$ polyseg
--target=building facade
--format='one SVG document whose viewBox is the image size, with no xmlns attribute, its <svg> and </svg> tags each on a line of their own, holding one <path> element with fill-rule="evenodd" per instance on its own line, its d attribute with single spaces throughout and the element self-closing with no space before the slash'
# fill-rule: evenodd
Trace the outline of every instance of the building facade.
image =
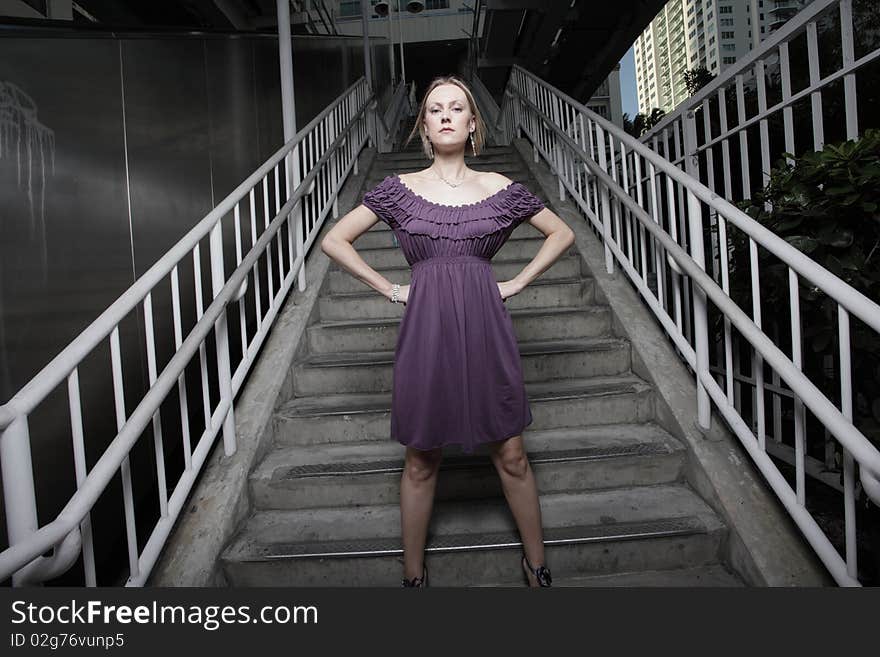
<svg viewBox="0 0 880 657">
<path fill-rule="evenodd" d="M 639 112 L 647 115 L 654 107 L 669 111 L 689 96 L 683 80 L 685 71 L 704 66 L 712 75 L 717 75 L 748 53 L 752 47 L 780 27 L 812 0 L 670 0 L 637 39 L 634 45 L 636 78 Z"/>
</svg>

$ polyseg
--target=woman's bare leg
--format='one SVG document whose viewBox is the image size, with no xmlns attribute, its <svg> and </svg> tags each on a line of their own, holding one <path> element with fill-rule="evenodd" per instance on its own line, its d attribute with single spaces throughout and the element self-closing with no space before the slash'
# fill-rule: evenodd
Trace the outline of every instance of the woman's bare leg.
<svg viewBox="0 0 880 657">
<path fill-rule="evenodd" d="M 407 447 L 400 489 L 401 528 L 404 553 L 404 578 L 422 577 L 424 560 L 424 551 L 428 527 L 432 510 L 438 472 L 442 456 L 442 449 L 424 451 Z"/>
<path fill-rule="evenodd" d="M 523 544 L 526 556 L 530 564 L 536 568 L 540 565 L 545 565 L 545 560 L 541 514 L 534 474 L 525 451 L 521 435 L 501 441 L 489 443 L 490 455 L 501 480 L 503 491 L 516 522 Z M 531 574 L 529 578 L 531 586 L 538 586 L 536 578 Z"/>
</svg>

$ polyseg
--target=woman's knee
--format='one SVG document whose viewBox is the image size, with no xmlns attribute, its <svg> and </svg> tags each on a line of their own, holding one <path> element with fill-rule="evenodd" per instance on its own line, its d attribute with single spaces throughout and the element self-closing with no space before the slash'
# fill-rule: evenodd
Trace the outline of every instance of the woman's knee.
<svg viewBox="0 0 880 657">
<path fill-rule="evenodd" d="M 527 475 L 529 468 L 529 462 L 523 444 L 521 436 L 517 436 L 506 440 L 499 444 L 493 451 L 493 455 L 492 459 L 499 473 L 512 477 L 518 478 L 522 478 Z"/>
<path fill-rule="evenodd" d="M 438 449 L 434 450 L 419 450 L 412 448 L 407 448 L 404 466 L 404 472 L 409 479 L 419 482 L 428 480 L 437 475 L 442 457 L 442 450 Z"/>
</svg>

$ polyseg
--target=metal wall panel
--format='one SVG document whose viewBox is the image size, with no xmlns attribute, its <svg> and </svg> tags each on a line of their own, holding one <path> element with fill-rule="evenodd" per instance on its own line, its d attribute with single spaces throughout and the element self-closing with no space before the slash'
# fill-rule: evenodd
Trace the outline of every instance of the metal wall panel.
<svg viewBox="0 0 880 657">
<path fill-rule="evenodd" d="M 5 402 L 246 177 L 283 143 L 277 42 L 264 37 L 194 38 L 78 38 L 0 38 L 0 209 L 0 403 Z M 301 128 L 364 72 L 360 40 L 293 38 L 297 126 Z M 30 418 L 40 523 L 55 517 L 74 488 L 66 391 L 63 384 Z M 108 350 L 105 340 L 80 368 L 89 467 L 98 458 L 116 431 Z M 127 411 L 129 415 L 147 387 L 144 314 L 141 307 L 120 326 Z M 93 518 L 98 563 L 124 564 L 120 489 L 118 480 L 96 506 Z M 149 428 L 131 455 L 135 497 L 149 503 L 138 515 L 140 546 L 155 519 L 155 462 Z M 169 485 L 173 485 L 182 463 L 176 394 L 161 409 Z M 153 293 L 159 370 L 174 351 L 168 284 Z M 195 322 L 192 264 L 180 268 L 184 332 Z M 191 418 L 202 414 L 198 363 L 186 373 Z M 235 263 L 231 217 L 225 220 L 224 233 L 227 272 Z M 203 241 L 202 262 L 205 306 L 211 298 L 207 239 Z M 12 109 L 29 118 L 31 130 L 13 121 Z M 119 584 L 113 573 L 106 570 L 98 584 Z M 238 343 L 236 322 L 230 322 L 230 341 Z M 381 88 L 382 56 L 374 45 Z M 214 372 L 210 372 L 212 401 L 217 399 Z M 61 580 L 76 584 L 77 571 Z M 202 430 L 195 421 L 191 427 L 194 437 Z"/>
</svg>

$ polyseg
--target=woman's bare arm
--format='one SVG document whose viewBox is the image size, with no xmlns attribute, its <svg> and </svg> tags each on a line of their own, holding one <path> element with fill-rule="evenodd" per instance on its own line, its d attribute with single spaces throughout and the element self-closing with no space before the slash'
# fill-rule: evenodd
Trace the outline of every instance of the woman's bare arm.
<svg viewBox="0 0 880 657">
<path fill-rule="evenodd" d="M 365 262 L 352 245 L 354 241 L 373 226 L 379 219 L 374 212 L 364 205 L 360 204 L 341 218 L 325 236 L 321 241 L 320 245 L 322 251 L 359 280 L 390 299 L 392 292 L 392 283 Z M 405 302 L 408 286 L 401 286 L 400 298 Z"/>
<path fill-rule="evenodd" d="M 510 282 L 515 286 L 513 293 L 517 293 L 537 278 L 553 264 L 575 241 L 575 234 L 563 220 L 549 209 L 545 207 L 529 219 L 529 223 L 543 233 L 547 237 L 536 255 Z"/>
</svg>

